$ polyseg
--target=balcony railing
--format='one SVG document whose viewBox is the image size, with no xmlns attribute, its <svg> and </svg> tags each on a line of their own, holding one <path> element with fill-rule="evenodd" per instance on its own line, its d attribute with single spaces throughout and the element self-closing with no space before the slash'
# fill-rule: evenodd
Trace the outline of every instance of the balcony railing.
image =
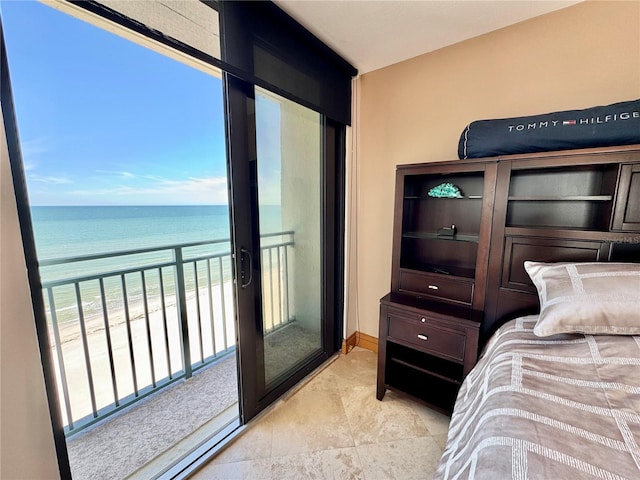
<svg viewBox="0 0 640 480">
<path fill-rule="evenodd" d="M 194 371 L 214 362 L 235 350 L 235 333 L 231 259 L 229 239 L 215 240 L 101 254 L 42 260 L 40 264 L 44 295 L 61 407 L 68 436 L 178 380 L 191 377 Z M 264 307 L 263 318 L 265 334 L 290 322 L 289 267 L 295 232 L 286 231 L 261 236 L 261 246 Z"/>
</svg>

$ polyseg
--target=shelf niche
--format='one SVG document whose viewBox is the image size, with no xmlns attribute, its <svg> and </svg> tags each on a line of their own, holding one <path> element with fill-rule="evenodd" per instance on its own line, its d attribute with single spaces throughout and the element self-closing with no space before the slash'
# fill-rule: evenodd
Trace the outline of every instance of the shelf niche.
<svg viewBox="0 0 640 480">
<path fill-rule="evenodd" d="M 400 268 L 433 273 L 442 273 L 446 275 L 457 276 L 474 279 L 475 271 L 478 243 L 474 242 L 449 241 L 436 238 L 419 238 L 403 237 L 402 241 L 400 263 Z"/>
<path fill-rule="evenodd" d="M 484 175 L 482 171 L 436 174 L 408 175 L 404 178 L 403 207 L 400 259 L 400 267 L 405 269 L 470 278 L 474 278 L 481 216 Z M 444 183 L 450 183 L 458 187 L 462 195 L 462 198 L 430 197 L 427 192 Z M 438 235 L 438 230 L 454 225 L 456 229 L 456 235 Z"/>
<path fill-rule="evenodd" d="M 611 220 L 615 187 L 618 171 L 617 165 L 581 165 L 574 167 L 564 167 L 513 171 L 509 187 L 506 226 L 510 227 L 589 230 L 600 231 L 608 231 Z"/>
</svg>

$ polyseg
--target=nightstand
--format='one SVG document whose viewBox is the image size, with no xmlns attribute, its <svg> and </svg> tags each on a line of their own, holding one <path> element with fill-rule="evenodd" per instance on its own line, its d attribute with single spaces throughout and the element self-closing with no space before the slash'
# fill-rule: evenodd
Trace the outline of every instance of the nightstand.
<svg viewBox="0 0 640 480">
<path fill-rule="evenodd" d="M 421 299 L 401 294 L 391 293 L 380 300 L 380 315 L 378 349 L 377 399 L 382 400 L 387 389 L 398 391 L 425 403 L 439 411 L 450 414 L 458 391 L 463 379 L 475 364 L 478 354 L 478 342 L 482 313 L 465 307 Z"/>
</svg>

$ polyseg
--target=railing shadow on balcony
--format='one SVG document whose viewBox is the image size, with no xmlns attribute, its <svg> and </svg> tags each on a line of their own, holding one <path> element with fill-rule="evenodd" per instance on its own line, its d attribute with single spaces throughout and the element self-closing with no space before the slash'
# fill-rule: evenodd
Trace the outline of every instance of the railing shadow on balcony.
<svg viewBox="0 0 640 480">
<path fill-rule="evenodd" d="M 190 378 L 196 370 L 211 364 L 236 351 L 231 257 L 229 239 L 206 241 L 92 255 L 72 256 L 40 261 L 40 268 L 57 383 L 66 434 L 70 436 L 179 380 Z M 265 334 L 290 323 L 289 268 L 294 241 L 294 231 L 284 231 L 261 236 L 264 294 L 266 298 L 264 313 Z"/>
</svg>

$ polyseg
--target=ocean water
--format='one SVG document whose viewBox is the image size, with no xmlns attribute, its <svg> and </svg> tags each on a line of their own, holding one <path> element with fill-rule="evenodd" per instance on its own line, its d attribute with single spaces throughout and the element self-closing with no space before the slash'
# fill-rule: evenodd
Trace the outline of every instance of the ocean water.
<svg viewBox="0 0 640 480">
<path fill-rule="evenodd" d="M 36 206 L 31 209 L 36 246 L 39 260 L 72 256 L 94 254 L 186 243 L 208 240 L 229 238 L 229 218 L 228 207 L 224 205 L 215 206 Z"/>
<path fill-rule="evenodd" d="M 193 261 L 185 267 L 186 292 L 195 291 L 196 277 L 200 288 L 208 282 L 215 284 L 231 281 L 229 209 L 226 205 L 213 206 L 33 206 L 31 211 L 38 261 L 93 255 L 112 254 L 103 259 L 75 262 L 40 267 L 40 276 L 45 286 L 76 278 L 90 278 L 79 284 L 81 302 L 84 316 L 100 314 L 105 302 L 109 309 L 121 309 L 124 302 L 121 275 L 113 275 L 104 280 L 105 299 L 103 303 L 99 281 L 89 277 L 173 261 L 174 247 L 142 254 L 112 255 L 117 252 L 178 245 L 215 240 L 226 240 L 211 244 L 180 249 L 185 260 L 212 254 L 220 255 L 208 265 L 205 261 L 197 262 L 197 276 Z M 143 279 L 139 271 L 125 274 L 128 303 L 139 305 L 143 297 L 143 282 L 148 299 L 158 298 L 161 290 L 160 277 L 162 275 L 164 295 L 175 295 L 175 268 L 147 269 Z M 58 285 L 45 292 L 45 303 L 50 317 L 52 302 L 59 322 L 78 319 L 77 293 L 74 285 Z M 280 231 L 280 208 L 274 207 L 261 207 L 261 231 L 267 233 Z"/>
</svg>

